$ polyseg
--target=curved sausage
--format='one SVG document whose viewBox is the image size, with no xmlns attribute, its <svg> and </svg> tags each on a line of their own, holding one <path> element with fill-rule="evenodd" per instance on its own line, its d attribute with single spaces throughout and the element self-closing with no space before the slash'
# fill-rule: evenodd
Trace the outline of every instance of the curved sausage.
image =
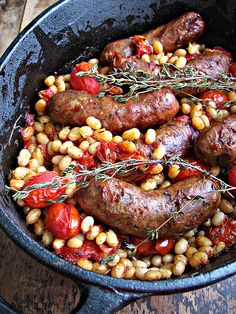
<svg viewBox="0 0 236 314">
<path fill-rule="evenodd" d="M 201 132 L 197 138 L 194 144 L 194 150 L 196 157 L 203 161 L 205 163 L 209 165 L 214 166 L 218 165 L 221 166 L 225 166 L 230 165 L 236 162 L 236 113 L 228 117 L 222 121 L 216 122 L 207 129 Z"/>
<path fill-rule="evenodd" d="M 100 221 L 106 224 L 116 228 L 122 233 L 142 237 L 146 237 L 147 229 L 151 228 L 155 229 L 159 227 L 173 215 L 175 216 L 158 231 L 160 238 L 169 237 L 167 236 L 176 237 L 183 234 L 189 230 L 196 227 L 205 221 L 219 204 L 221 197 L 220 192 L 216 191 L 217 185 L 211 180 L 201 176 L 196 177 L 192 177 L 172 185 L 162 190 L 143 191 L 138 187 L 114 178 L 104 181 L 93 181 L 86 189 L 82 189 L 77 192 L 77 199 L 80 206 L 87 214 L 91 215 Z M 185 204 L 186 206 L 181 213 L 177 213 Z M 193 198 L 199 196 L 199 199 L 190 202 Z"/>
<path fill-rule="evenodd" d="M 148 43 L 151 44 L 156 40 L 160 41 L 163 46 L 165 51 L 169 52 L 173 51 L 178 48 L 186 46 L 190 42 L 196 41 L 197 38 L 203 33 L 205 28 L 205 24 L 201 17 L 198 13 L 194 12 L 187 12 L 178 18 L 166 24 L 148 32 L 144 34 Z M 100 56 L 100 60 L 105 64 L 113 65 L 114 58 L 122 59 L 120 58 L 126 58 L 134 54 L 132 42 L 132 38 L 128 38 L 115 41 L 110 43 L 105 47 Z"/>
<path fill-rule="evenodd" d="M 120 103 L 116 101 L 110 96 L 106 96 L 99 98 L 94 95 L 90 95 L 83 91 L 69 90 L 57 93 L 51 99 L 48 106 L 49 114 L 53 121 L 66 125 L 76 125 L 81 126 L 86 124 L 86 120 L 89 116 L 93 116 L 97 118 L 101 121 L 103 127 L 110 131 L 115 133 L 124 131 L 131 128 L 136 127 L 142 129 L 164 124 L 175 117 L 179 109 L 179 104 L 172 92 L 168 89 L 163 88 L 163 89 L 141 95 L 136 99 L 131 99 L 124 103 Z"/>
</svg>

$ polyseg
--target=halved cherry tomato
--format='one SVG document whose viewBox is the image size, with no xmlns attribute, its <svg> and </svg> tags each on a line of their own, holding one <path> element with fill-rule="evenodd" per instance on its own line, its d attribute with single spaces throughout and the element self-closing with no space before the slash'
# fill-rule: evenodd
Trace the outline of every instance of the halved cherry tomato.
<svg viewBox="0 0 236 314">
<path fill-rule="evenodd" d="M 234 77 L 236 77 L 236 62 L 233 62 L 229 67 L 229 73 Z"/>
<path fill-rule="evenodd" d="M 88 76 L 82 77 L 77 76 L 76 74 L 79 72 L 86 72 L 90 71 L 90 67 L 89 63 L 85 62 L 82 62 L 78 64 L 77 63 L 76 67 L 72 70 L 70 78 L 70 82 L 73 89 L 77 90 L 81 90 L 85 91 L 90 94 L 98 94 L 100 90 L 100 83 L 95 80 L 97 79 Z"/>
<path fill-rule="evenodd" d="M 150 239 L 150 238 L 143 239 L 143 238 L 136 237 L 132 237 L 130 242 L 136 246 L 137 247 L 137 251 L 136 256 L 147 256 L 152 254 L 156 254 L 157 252 L 155 248 L 155 241 Z M 141 243 L 143 244 L 140 244 Z"/>
<path fill-rule="evenodd" d="M 162 255 L 168 254 L 172 249 L 174 245 L 174 240 L 171 238 L 168 238 L 164 239 L 156 240 L 156 243 L 155 248 L 157 252 L 158 253 Z"/>
<path fill-rule="evenodd" d="M 212 241 L 214 245 L 220 242 L 224 242 L 227 248 L 235 244 L 236 242 L 236 218 L 231 218 L 224 221 L 222 225 L 218 227 L 214 227 L 210 229 L 209 233 L 209 237 L 211 241 Z"/>
<path fill-rule="evenodd" d="M 58 187 L 57 185 L 53 186 L 53 184 L 47 187 L 40 187 L 33 189 L 32 190 L 26 198 L 24 198 L 24 203 L 25 201 L 26 205 L 34 208 L 37 207 L 39 208 L 48 206 L 49 205 L 48 201 L 55 200 L 63 194 L 65 190 L 65 188 Z M 46 172 L 40 173 L 32 177 L 25 183 L 24 188 L 26 190 L 31 190 L 31 186 L 33 185 L 45 183 L 49 183 L 53 181 L 55 182 L 55 180 L 60 178 L 60 177 L 56 172 L 52 171 L 48 171 Z"/>
<path fill-rule="evenodd" d="M 150 45 L 139 45 L 136 47 L 136 51 L 137 55 L 136 53 L 137 58 L 140 58 L 145 54 L 149 55 L 152 54 L 153 50 L 152 46 Z"/>
<path fill-rule="evenodd" d="M 189 177 L 199 175 L 200 175 L 203 173 L 198 170 L 191 168 L 186 167 L 180 171 L 178 175 L 174 180 L 174 181 L 178 182 L 187 179 Z M 195 158 L 187 158 L 186 160 L 191 164 L 198 167 L 203 168 L 201 169 L 209 171 L 209 167 L 204 164 L 203 163 L 199 161 L 194 159 Z"/>
<path fill-rule="evenodd" d="M 93 241 L 88 241 L 86 238 L 83 243 L 82 247 L 76 249 L 65 246 L 55 251 L 56 254 L 70 262 L 74 264 L 76 264 L 77 260 L 80 258 L 90 258 L 95 261 L 98 262 L 103 258 L 108 255 L 110 255 L 117 249 L 109 247 L 109 252 L 105 252 L 103 247 L 102 248 Z"/>
<path fill-rule="evenodd" d="M 90 153 L 86 151 L 87 152 L 84 152 L 82 157 L 79 159 L 77 163 L 80 165 L 86 166 L 89 169 L 95 166 L 94 156 L 90 154 Z"/>
<path fill-rule="evenodd" d="M 38 93 L 40 98 L 46 101 L 47 102 L 49 101 L 54 94 L 56 94 L 56 92 L 51 90 L 50 87 L 44 90 L 42 90 Z"/>
<path fill-rule="evenodd" d="M 236 165 L 232 166 L 229 172 L 228 177 L 229 184 L 236 187 L 236 170 Z M 235 190 L 233 190 L 235 194 L 236 192 L 236 188 L 235 189 Z"/>
<path fill-rule="evenodd" d="M 116 151 L 115 151 L 117 147 L 116 143 L 112 142 L 107 142 L 103 141 L 105 142 L 101 142 L 97 149 L 96 155 L 101 162 L 109 162 L 107 161 L 114 163 L 116 160 L 117 156 Z"/>
<path fill-rule="evenodd" d="M 200 95 L 200 99 L 209 99 L 215 102 L 217 107 L 217 108 L 221 108 L 224 103 L 228 101 L 228 97 L 222 92 L 213 90 L 210 90 Z"/>
<path fill-rule="evenodd" d="M 81 220 L 82 220 L 80 216 L 76 207 L 70 204 L 62 203 L 57 203 L 59 204 L 54 204 L 50 206 L 46 213 L 45 223 L 46 227 L 53 235 L 55 237 L 66 240 L 76 235 L 80 232 Z"/>
</svg>

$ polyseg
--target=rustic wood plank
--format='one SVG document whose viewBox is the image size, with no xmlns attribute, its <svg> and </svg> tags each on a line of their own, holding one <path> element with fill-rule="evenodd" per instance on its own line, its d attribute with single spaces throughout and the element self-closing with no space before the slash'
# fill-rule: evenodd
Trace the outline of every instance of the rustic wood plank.
<svg viewBox="0 0 236 314">
<path fill-rule="evenodd" d="M 51 5 L 57 2 L 59 0 L 28 0 L 26 3 L 21 25 L 20 30 L 22 30 L 37 16 L 44 10 Z"/>
<path fill-rule="evenodd" d="M 17 35 L 19 31 L 21 23 L 21 18 L 23 13 L 26 0 L 0 0 L 0 28 L 1 32 L 0 39 L 0 57 L 6 49 Z"/>
<path fill-rule="evenodd" d="M 80 294 L 77 284 L 73 281 L 63 276 L 48 269 L 34 260 L 20 249 L 0 230 L 0 296 L 4 298 L 7 302 L 14 306 L 25 314 L 48 313 L 53 313 L 57 314 L 64 313 L 69 313 L 79 304 Z"/>
</svg>

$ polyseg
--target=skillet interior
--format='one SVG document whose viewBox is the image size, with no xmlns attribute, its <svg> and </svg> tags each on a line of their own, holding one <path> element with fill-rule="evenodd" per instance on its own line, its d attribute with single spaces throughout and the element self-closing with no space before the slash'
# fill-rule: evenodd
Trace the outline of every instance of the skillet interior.
<svg viewBox="0 0 236 314">
<path fill-rule="evenodd" d="M 223 1 L 217 0 L 203 1 L 157 1 L 151 0 L 101 1 L 91 0 L 85 1 L 65 0 L 54 6 L 29 26 L 14 42 L 0 60 L 0 141 L 1 145 L 0 160 L 2 167 L 0 171 L 1 178 L 0 182 L 3 191 L 10 169 L 14 168 L 14 161 L 19 148 L 19 132 L 15 130 L 9 143 L 9 137 L 15 122 L 20 115 L 24 116 L 30 104 L 34 104 L 35 97 L 43 79 L 48 74 L 56 70 L 62 72 L 66 71 L 75 60 L 85 60 L 91 57 L 97 56 L 106 43 L 112 40 L 148 30 L 164 23 L 180 15 L 185 11 L 194 10 L 200 13 L 206 22 L 206 34 L 199 40 L 208 46 L 221 45 L 235 54 L 236 26 L 234 22 L 236 18 L 236 3 L 232 0 Z M 123 289 L 128 291 L 168 293 L 197 288 L 227 277 L 235 273 L 236 269 L 236 251 L 234 247 L 225 254 L 212 261 L 210 265 L 182 276 L 181 279 L 172 279 L 167 281 L 153 282 L 127 281 L 97 274 L 83 270 L 60 259 L 37 244 L 21 219 L 14 204 L 9 196 L 1 192 L 0 207 L 0 225 L 15 242 L 41 262 L 55 269 L 63 272 L 75 278 L 79 279 L 106 287 Z M 18 125 L 23 125 L 24 120 L 20 119 Z"/>
</svg>

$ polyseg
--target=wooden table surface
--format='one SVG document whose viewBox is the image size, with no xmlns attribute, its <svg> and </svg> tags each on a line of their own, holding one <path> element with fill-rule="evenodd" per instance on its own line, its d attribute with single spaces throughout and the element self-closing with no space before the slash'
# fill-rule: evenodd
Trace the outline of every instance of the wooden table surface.
<svg viewBox="0 0 236 314">
<path fill-rule="evenodd" d="M 0 296 L 18 309 L 27 314 L 45 313 L 62 314 L 70 313 L 79 303 L 80 293 L 76 282 L 50 270 L 43 266 L 27 255 L 21 250 L 0 230 Z M 118 312 L 119 314 L 138 313 L 177 313 L 186 314 L 195 313 L 199 314 L 214 313 L 236 313 L 236 288 L 235 277 L 230 278 L 212 286 L 192 292 L 166 296 L 156 296 L 134 302 Z M 56 2 L 55 0 L 0 0 L 0 56 L 21 30 L 35 17 L 50 5 Z"/>
</svg>

